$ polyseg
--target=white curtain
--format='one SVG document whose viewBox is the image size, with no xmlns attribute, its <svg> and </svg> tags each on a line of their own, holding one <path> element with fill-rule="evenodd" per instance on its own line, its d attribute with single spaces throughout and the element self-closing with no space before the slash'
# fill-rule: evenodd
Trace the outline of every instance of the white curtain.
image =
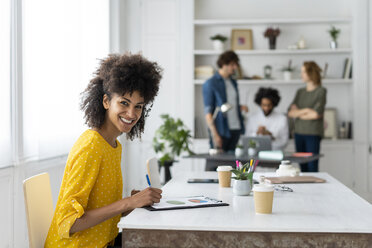
<svg viewBox="0 0 372 248">
<path fill-rule="evenodd" d="M 10 85 L 10 50 L 11 52 L 10 43 L 10 0 L 1 0 L 0 3 L 0 167 L 6 166 L 11 164 L 12 160 L 11 139 L 11 117 L 10 106 L 11 108 L 10 99 L 11 94 Z"/>
<path fill-rule="evenodd" d="M 61 0 L 57 1 L 43 0 L 24 0 L 23 5 L 23 135 L 23 149 L 24 153 L 20 155 L 22 159 L 41 159 L 66 154 L 84 129 L 83 114 L 79 109 L 80 95 L 87 85 L 98 65 L 100 59 L 106 57 L 109 51 L 109 1 L 103 0 Z"/>
</svg>

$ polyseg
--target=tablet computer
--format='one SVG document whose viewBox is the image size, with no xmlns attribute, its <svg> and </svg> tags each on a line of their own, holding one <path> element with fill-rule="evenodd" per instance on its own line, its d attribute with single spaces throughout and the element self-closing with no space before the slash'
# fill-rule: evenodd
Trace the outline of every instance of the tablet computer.
<svg viewBox="0 0 372 248">
<path fill-rule="evenodd" d="M 192 179 L 188 179 L 187 182 L 190 183 L 218 183 L 218 179 L 204 179 L 194 178 L 190 178 Z"/>
</svg>

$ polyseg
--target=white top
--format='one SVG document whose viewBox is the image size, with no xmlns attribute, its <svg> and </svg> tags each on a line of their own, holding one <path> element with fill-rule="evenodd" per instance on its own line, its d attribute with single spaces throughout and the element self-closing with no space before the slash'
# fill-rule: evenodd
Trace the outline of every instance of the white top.
<svg viewBox="0 0 372 248">
<path fill-rule="evenodd" d="M 257 136 L 256 132 L 259 126 L 265 126 L 268 131 L 270 131 L 275 138 L 272 142 L 272 150 L 283 150 L 287 144 L 289 138 L 289 134 L 287 118 L 285 115 L 275 112 L 275 110 L 272 111 L 269 116 L 265 116 L 262 110 L 258 111 L 258 112 L 251 114 L 248 118 L 246 132 L 246 136 Z"/>
<path fill-rule="evenodd" d="M 231 188 L 222 188 L 215 184 L 187 184 L 187 178 L 217 178 L 217 172 L 183 172 L 174 176 L 172 180 L 163 187 L 163 197 L 206 196 L 219 199 L 230 204 L 229 206 L 206 208 L 160 211 L 153 212 L 141 208 L 135 210 L 126 217 L 122 217 L 118 225 L 120 229 L 125 228 L 138 229 L 214 231 L 274 232 L 320 232 L 349 233 L 372 233 L 372 205 L 367 202 L 341 183 L 326 173 L 304 173 L 310 175 L 325 179 L 327 183 L 291 184 L 286 185 L 292 188 L 293 192 L 274 191 L 273 214 L 263 215 L 255 215 L 253 193 L 248 196 L 234 196 Z M 254 178 L 259 180 L 259 173 L 255 173 Z M 274 176 L 266 172 L 266 176 Z"/>
<path fill-rule="evenodd" d="M 224 79 L 226 92 L 227 102 L 232 105 L 232 108 L 226 113 L 227 115 L 228 125 L 230 130 L 239 130 L 241 129 L 240 124 L 239 115 L 238 117 L 239 106 L 236 106 L 237 98 L 237 93 L 230 79 Z"/>
</svg>

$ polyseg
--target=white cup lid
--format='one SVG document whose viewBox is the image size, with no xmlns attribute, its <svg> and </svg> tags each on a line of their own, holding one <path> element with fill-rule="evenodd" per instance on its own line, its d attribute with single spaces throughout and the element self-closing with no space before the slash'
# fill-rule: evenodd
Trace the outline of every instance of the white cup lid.
<svg viewBox="0 0 372 248">
<path fill-rule="evenodd" d="M 233 169 L 232 166 L 218 166 L 217 169 L 217 171 L 231 171 Z"/>
<path fill-rule="evenodd" d="M 255 184 L 252 190 L 252 191 L 261 192 L 270 192 L 274 191 L 274 185 L 270 184 L 266 184 L 267 183 L 263 184 Z"/>
</svg>

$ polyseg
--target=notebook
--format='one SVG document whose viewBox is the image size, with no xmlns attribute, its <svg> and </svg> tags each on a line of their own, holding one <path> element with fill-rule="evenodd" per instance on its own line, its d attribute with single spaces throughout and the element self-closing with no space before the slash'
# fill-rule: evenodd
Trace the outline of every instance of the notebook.
<svg viewBox="0 0 372 248">
<path fill-rule="evenodd" d="M 155 203 L 151 206 L 145 207 L 144 208 L 151 211 L 171 210 L 182 209 L 194 208 L 213 207 L 224 206 L 228 206 L 230 205 L 219 200 L 203 196 L 192 196 L 190 197 L 180 197 L 162 198 L 159 203 Z"/>
<path fill-rule="evenodd" d="M 317 177 L 311 176 L 296 176 L 292 177 L 289 176 L 285 177 L 266 177 L 265 180 L 273 184 L 295 183 L 323 183 L 327 181 L 325 180 Z"/>
<path fill-rule="evenodd" d="M 151 181 L 151 186 L 155 188 L 162 188 L 161 181 L 160 183 L 159 167 L 157 159 L 154 157 L 155 158 L 148 159 L 147 162 L 147 173 L 149 177 L 150 183 Z"/>
</svg>

